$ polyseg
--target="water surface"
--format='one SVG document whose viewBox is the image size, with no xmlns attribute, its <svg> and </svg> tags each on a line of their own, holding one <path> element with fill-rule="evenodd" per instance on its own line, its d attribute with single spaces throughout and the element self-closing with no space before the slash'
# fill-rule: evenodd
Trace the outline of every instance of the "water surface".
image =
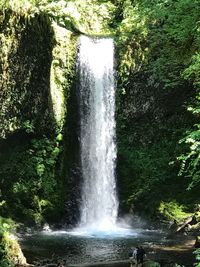
<svg viewBox="0 0 200 267">
<path fill-rule="evenodd" d="M 93 232 L 87 233 L 83 231 L 65 231 L 43 232 L 27 235 L 21 239 L 23 250 L 29 262 L 31 262 L 36 259 L 42 259 L 56 257 L 62 258 L 69 264 L 89 263 L 114 261 L 128 259 L 128 254 L 131 247 L 139 244 L 148 247 L 153 244 L 162 245 L 166 243 L 165 234 L 159 231 L 148 230 L 140 229 L 130 230 L 125 229 L 125 232 L 121 231 L 109 234 L 108 232 Z"/>
</svg>

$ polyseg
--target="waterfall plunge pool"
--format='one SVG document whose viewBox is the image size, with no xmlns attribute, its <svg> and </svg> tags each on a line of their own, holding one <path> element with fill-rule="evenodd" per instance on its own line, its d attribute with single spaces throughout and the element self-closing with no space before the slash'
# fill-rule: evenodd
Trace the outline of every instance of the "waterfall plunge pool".
<svg viewBox="0 0 200 267">
<path fill-rule="evenodd" d="M 119 228 L 118 231 L 105 232 L 101 231 L 99 232 L 91 231 L 89 232 L 85 229 L 77 229 L 74 231 L 49 231 L 51 232 L 44 231 L 23 236 L 20 241 L 23 251 L 29 263 L 31 263 L 36 260 L 41 260 L 55 258 L 59 258 L 65 260 L 67 264 L 91 264 L 97 262 L 104 262 L 124 260 L 128 260 L 128 254 L 132 246 L 141 245 L 148 248 L 153 245 L 161 246 L 167 244 L 166 234 L 161 231 L 142 229 L 125 229 Z"/>
</svg>

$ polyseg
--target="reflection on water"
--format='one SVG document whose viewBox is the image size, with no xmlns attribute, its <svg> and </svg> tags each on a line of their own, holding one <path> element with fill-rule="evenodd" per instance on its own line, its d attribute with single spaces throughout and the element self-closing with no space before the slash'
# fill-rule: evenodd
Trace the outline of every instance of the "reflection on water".
<svg viewBox="0 0 200 267">
<path fill-rule="evenodd" d="M 31 262 L 36 259 L 41 259 L 55 257 L 59 257 L 65 259 L 69 263 L 73 264 L 106 261 L 111 261 L 127 259 L 130 248 L 138 244 L 148 246 L 152 243 L 160 244 L 166 241 L 163 233 L 156 231 L 140 230 L 129 231 L 128 235 L 125 231 L 124 236 L 120 232 L 113 235 L 98 233 L 91 233 L 88 235 L 84 235 L 84 233 L 62 231 L 50 232 L 42 232 L 23 237 L 21 243 L 23 251 L 29 262 Z"/>
</svg>

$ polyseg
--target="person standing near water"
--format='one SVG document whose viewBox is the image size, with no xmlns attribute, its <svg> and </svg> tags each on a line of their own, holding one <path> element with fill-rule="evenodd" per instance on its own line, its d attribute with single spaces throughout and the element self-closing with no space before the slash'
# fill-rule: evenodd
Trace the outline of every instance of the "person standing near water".
<svg viewBox="0 0 200 267">
<path fill-rule="evenodd" d="M 137 263 L 136 266 L 140 266 L 140 263 L 142 267 L 143 263 L 144 255 L 146 254 L 145 251 L 142 246 L 138 247 L 137 246 L 137 250 L 136 259 Z"/>
<path fill-rule="evenodd" d="M 137 250 L 140 248 L 138 247 L 134 247 L 136 248 L 132 248 L 129 256 L 130 262 L 130 267 L 133 267 L 137 262 Z"/>
</svg>

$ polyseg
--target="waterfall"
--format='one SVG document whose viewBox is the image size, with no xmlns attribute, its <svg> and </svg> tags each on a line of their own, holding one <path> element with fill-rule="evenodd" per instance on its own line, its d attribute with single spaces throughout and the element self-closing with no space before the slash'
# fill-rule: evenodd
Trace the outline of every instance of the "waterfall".
<svg viewBox="0 0 200 267">
<path fill-rule="evenodd" d="M 109 38 L 90 38 L 82 35 L 80 38 L 78 62 L 79 76 L 80 118 L 80 136 L 81 164 L 83 180 L 82 191 L 81 213 L 80 226 L 92 229 L 103 230 L 108 230 L 113 228 L 116 222 L 118 209 L 118 201 L 116 192 L 115 173 L 116 150 L 115 139 L 115 104 L 114 69 L 114 47 L 113 40 Z"/>
</svg>

